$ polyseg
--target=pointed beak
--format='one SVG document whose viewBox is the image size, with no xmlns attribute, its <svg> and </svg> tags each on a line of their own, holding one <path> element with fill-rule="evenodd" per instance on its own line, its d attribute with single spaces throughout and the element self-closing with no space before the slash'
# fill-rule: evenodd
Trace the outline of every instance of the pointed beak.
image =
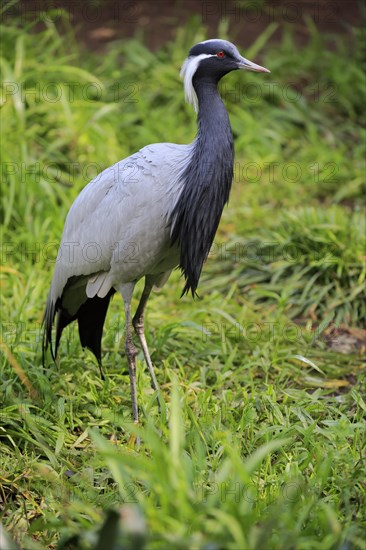
<svg viewBox="0 0 366 550">
<path fill-rule="evenodd" d="M 239 69 L 243 69 L 258 72 L 269 73 L 271 72 L 267 69 L 250 61 L 243 57 L 241 57 L 241 58 L 237 65 Z"/>
</svg>

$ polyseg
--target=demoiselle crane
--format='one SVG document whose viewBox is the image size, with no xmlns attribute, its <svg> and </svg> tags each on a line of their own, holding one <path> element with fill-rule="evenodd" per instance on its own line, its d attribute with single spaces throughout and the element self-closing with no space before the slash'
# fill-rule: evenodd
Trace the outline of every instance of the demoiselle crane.
<svg viewBox="0 0 366 550">
<path fill-rule="evenodd" d="M 203 264 L 207 258 L 225 205 L 228 201 L 233 175 L 234 152 L 232 132 L 228 115 L 217 88 L 220 79 L 233 70 L 242 69 L 266 73 L 270 71 L 242 57 L 235 45 L 225 40 L 211 39 L 192 46 L 180 72 L 184 80 L 185 97 L 198 114 L 198 132 L 193 142 L 187 145 L 161 143 L 149 145 L 127 158 L 106 169 L 84 188 L 73 203 L 67 216 L 44 315 L 43 358 L 48 346 L 55 361 L 63 329 L 77 319 L 81 345 L 92 350 L 101 366 L 101 341 L 104 322 L 111 298 L 116 291 L 121 294 L 124 302 L 126 328 L 125 345 L 130 379 L 133 421 L 138 421 L 138 409 L 136 387 L 136 349 L 132 337 L 130 304 L 136 282 L 145 276 L 145 285 L 132 323 L 141 345 L 154 390 L 158 391 L 158 385 L 144 333 L 144 310 L 152 288 L 163 286 L 174 268 L 180 267 L 185 280 L 182 295 L 190 292 L 195 295 Z M 52 339 L 52 327 L 57 315 L 55 344 Z"/>
</svg>

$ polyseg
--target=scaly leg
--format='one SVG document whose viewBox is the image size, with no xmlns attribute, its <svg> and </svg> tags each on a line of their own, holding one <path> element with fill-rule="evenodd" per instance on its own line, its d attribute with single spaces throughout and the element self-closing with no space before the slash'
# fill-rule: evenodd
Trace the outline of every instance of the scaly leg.
<svg viewBox="0 0 366 550">
<path fill-rule="evenodd" d="M 154 370 L 146 340 L 144 329 L 144 313 L 145 307 L 153 286 L 151 282 L 146 278 L 145 284 L 140 300 L 138 307 L 132 321 L 135 331 L 139 339 L 150 375 L 153 389 L 158 392 L 158 404 L 159 412 L 161 412 L 159 393 L 159 387 Z"/>
<path fill-rule="evenodd" d="M 122 286 L 120 290 L 124 301 L 125 311 L 126 332 L 125 341 L 125 349 L 128 363 L 130 382 L 133 421 L 138 424 L 138 409 L 137 398 L 136 375 L 136 360 L 137 350 L 132 339 L 130 305 L 134 287 L 134 283 L 129 283 Z"/>
</svg>

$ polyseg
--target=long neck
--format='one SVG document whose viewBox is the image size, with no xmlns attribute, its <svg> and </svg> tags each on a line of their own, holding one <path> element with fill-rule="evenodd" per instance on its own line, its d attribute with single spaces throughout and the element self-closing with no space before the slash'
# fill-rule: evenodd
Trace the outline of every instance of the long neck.
<svg viewBox="0 0 366 550">
<path fill-rule="evenodd" d="M 218 92 L 216 83 L 209 81 L 198 81 L 195 85 L 195 90 L 197 95 L 199 108 L 198 117 L 198 132 L 196 140 L 200 146 L 206 148 L 201 152 L 209 157 L 214 163 L 221 151 L 223 155 L 230 153 L 233 156 L 233 140 L 229 117 L 223 102 Z"/>
<path fill-rule="evenodd" d="M 194 296 L 198 284 L 203 264 L 207 257 L 214 239 L 224 206 L 228 200 L 233 176 L 234 153 L 232 132 L 227 112 L 217 90 L 217 84 L 213 81 L 193 79 L 193 84 L 197 95 L 199 108 L 198 121 L 198 132 L 192 148 L 190 160 L 182 175 L 183 188 L 173 214 L 172 234 L 172 242 L 178 242 L 180 250 L 180 267 L 185 278 L 185 285 L 182 295 L 191 291 Z"/>
</svg>

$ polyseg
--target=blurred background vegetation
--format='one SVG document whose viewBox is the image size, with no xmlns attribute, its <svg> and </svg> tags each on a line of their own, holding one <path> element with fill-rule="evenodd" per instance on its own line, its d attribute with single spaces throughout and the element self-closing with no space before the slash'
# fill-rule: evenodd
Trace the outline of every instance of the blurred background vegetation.
<svg viewBox="0 0 366 550">
<path fill-rule="evenodd" d="M 1 93 L 2 247 L 1 290 L 2 307 L 0 453 L 0 495 L 3 524 L 22 548 L 343 548 L 365 548 L 365 298 L 365 54 L 364 5 L 360 2 L 294 2 L 82 2 L 10 2 L 2 5 Z M 159 418 L 140 356 L 139 401 L 142 405 L 141 448 L 134 446 L 135 430 L 129 421 L 130 409 L 126 362 L 122 353 L 123 329 L 120 299 L 112 301 L 104 336 L 106 382 L 101 381 L 93 357 L 81 351 L 75 330 L 70 330 L 61 347 L 59 363 L 41 369 L 40 325 L 64 219 L 73 199 L 95 174 L 147 144 L 162 141 L 188 143 L 195 137 L 195 114 L 184 101 L 179 69 L 193 43 L 217 36 L 234 41 L 248 58 L 271 69 L 270 76 L 231 73 L 220 85 L 234 132 L 236 155 L 233 189 L 199 287 L 200 300 L 179 299 L 181 282 L 176 271 L 162 292 L 152 298 L 147 318 L 150 346 L 167 407 Z"/>
</svg>

